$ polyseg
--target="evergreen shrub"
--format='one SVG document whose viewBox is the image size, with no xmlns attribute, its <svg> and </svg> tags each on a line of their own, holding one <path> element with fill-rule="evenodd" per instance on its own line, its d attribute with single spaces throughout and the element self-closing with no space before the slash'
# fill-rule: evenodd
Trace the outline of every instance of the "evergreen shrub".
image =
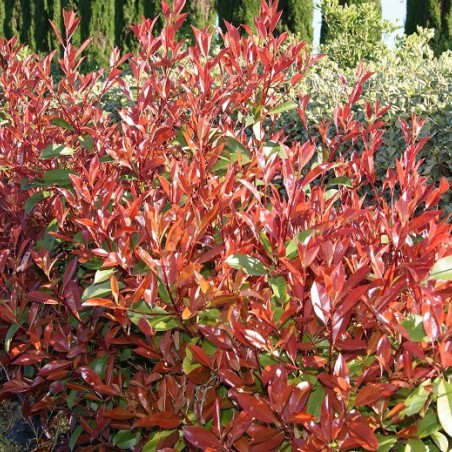
<svg viewBox="0 0 452 452">
<path fill-rule="evenodd" d="M 360 65 L 343 101 L 334 108 L 332 130 L 322 120 L 317 124 L 321 141 L 290 139 L 277 120 L 284 112 L 296 111 L 301 121 L 306 121 L 307 96 L 291 97 L 319 56 L 311 55 L 305 42 L 286 42 L 287 35 L 274 36 L 278 15 L 275 7 L 262 2 L 255 30 L 241 36 L 237 28 L 229 25 L 220 52 L 212 52 L 213 31 L 195 30 L 195 42 L 188 46 L 176 36 L 184 20 L 184 0 L 162 6 L 166 25 L 159 33 L 149 18 L 133 28 L 141 46 L 137 54 L 122 56 L 114 49 L 108 68 L 86 74 L 78 72 L 84 50 L 70 43 L 80 21 L 72 12 L 64 13 L 65 36 L 56 35 L 65 52 L 59 62 L 64 76 L 56 82 L 50 74 L 53 55 L 22 57 L 16 40 L 1 40 L 0 217 L 0 399 L 19 397 L 25 416 L 38 416 L 45 428 L 56 414 L 67 417 L 70 431 L 66 450 L 286 451 L 408 450 L 448 450 L 452 413 L 452 251 L 451 228 L 436 205 L 450 186 L 444 178 L 436 187 L 420 174 L 418 157 L 426 141 L 421 137 L 423 121 L 415 117 L 399 123 L 404 145 L 394 167 L 379 181 L 375 172 L 376 158 L 384 141 L 386 106 L 377 101 L 366 103 L 364 118 L 359 113 L 360 96 L 373 75 Z M 113 116 L 102 108 L 102 98 L 116 85 L 126 100 Z M 123 65 L 129 65 L 132 83 L 120 76 Z M 366 188 L 373 197 L 359 195 Z"/>
</svg>

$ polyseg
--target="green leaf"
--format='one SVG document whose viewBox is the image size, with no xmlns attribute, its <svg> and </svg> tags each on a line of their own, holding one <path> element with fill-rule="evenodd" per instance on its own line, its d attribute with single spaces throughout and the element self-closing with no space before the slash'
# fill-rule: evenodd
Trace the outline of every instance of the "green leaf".
<svg viewBox="0 0 452 452">
<path fill-rule="evenodd" d="M 54 169 L 46 172 L 44 176 L 44 182 L 48 185 L 66 186 L 70 186 L 71 182 L 69 176 L 71 174 L 76 174 L 76 172 L 72 170 L 64 169 Z"/>
<path fill-rule="evenodd" d="M 94 141 L 90 134 L 89 136 L 88 134 L 80 137 L 79 136 L 79 141 L 82 147 L 87 150 L 90 151 L 92 151 L 94 147 Z"/>
<path fill-rule="evenodd" d="M 20 327 L 18 324 L 14 323 L 9 328 L 5 337 L 5 341 L 4 342 L 5 346 L 5 350 L 8 354 L 9 353 L 10 347 L 10 345 L 15 334 L 18 330 Z"/>
<path fill-rule="evenodd" d="M 103 155 L 99 160 L 100 163 L 114 163 L 115 161 L 115 159 L 109 155 Z"/>
<path fill-rule="evenodd" d="M 53 219 L 50 223 L 46 229 L 43 240 L 43 244 L 46 249 L 50 251 L 54 248 L 56 242 L 56 238 L 50 235 L 49 232 L 57 232 L 59 227 L 57 219 Z"/>
<path fill-rule="evenodd" d="M 94 284 L 86 288 L 83 293 L 82 297 L 82 301 L 86 301 L 87 299 L 94 298 L 102 298 L 111 294 L 112 291 L 110 281 L 108 280 L 98 284 Z M 124 283 L 119 281 L 118 284 L 119 289 L 124 288 Z"/>
<path fill-rule="evenodd" d="M 452 384 L 444 379 L 441 379 L 438 386 L 437 407 L 437 411 L 438 417 L 443 428 L 446 433 L 452 438 Z"/>
<path fill-rule="evenodd" d="M 397 438 L 396 437 L 380 435 L 377 435 L 378 440 L 379 444 L 378 452 L 388 452 L 392 449 L 393 445 L 397 442 Z"/>
<path fill-rule="evenodd" d="M 345 186 L 349 188 L 353 188 L 353 184 L 350 178 L 343 176 L 341 177 L 339 177 L 331 179 L 328 183 L 327 186 L 328 187 L 335 185 L 340 185 Z"/>
<path fill-rule="evenodd" d="M 180 326 L 180 320 L 178 316 L 173 315 L 169 314 L 166 310 L 160 307 L 156 306 L 145 310 L 146 314 L 132 310 L 128 310 L 128 316 L 132 323 L 138 326 L 139 322 L 143 316 L 147 319 L 149 323 L 155 331 L 164 331 L 171 330 Z"/>
<path fill-rule="evenodd" d="M 90 368 L 102 379 L 104 378 L 107 366 L 108 356 L 109 355 L 104 355 L 93 360 L 89 365 Z"/>
<path fill-rule="evenodd" d="M 50 120 L 50 123 L 56 126 L 60 127 L 73 131 L 75 130 L 71 124 L 65 120 L 57 117 Z"/>
<path fill-rule="evenodd" d="M 69 447 L 71 451 L 75 448 L 77 441 L 83 430 L 82 425 L 81 427 L 80 425 L 76 427 L 72 433 L 69 442 Z"/>
<path fill-rule="evenodd" d="M 437 261 L 432 269 L 431 273 L 428 279 L 434 280 L 451 281 L 452 279 L 452 255 L 451 255 Z"/>
<path fill-rule="evenodd" d="M 298 108 L 299 104 L 293 101 L 287 101 L 268 111 L 268 114 L 271 115 L 277 114 L 288 111 Z"/>
<path fill-rule="evenodd" d="M 429 411 L 424 417 L 421 421 L 418 426 L 418 434 L 419 438 L 422 438 L 430 436 L 433 433 L 441 429 L 441 426 L 438 418 L 434 412 Z"/>
<path fill-rule="evenodd" d="M 94 276 L 94 284 L 98 284 L 110 280 L 111 275 L 112 275 L 117 272 L 116 271 L 113 267 L 109 269 L 103 269 L 97 270 Z"/>
<path fill-rule="evenodd" d="M 424 407 L 427 400 L 429 396 L 429 392 L 425 390 L 424 386 L 418 386 L 406 399 L 404 402 L 406 408 L 402 411 L 401 415 L 411 416 L 420 412 Z"/>
<path fill-rule="evenodd" d="M 405 447 L 404 452 L 427 452 L 427 448 L 426 447 L 422 441 L 417 439 L 410 439 L 407 443 Z"/>
<path fill-rule="evenodd" d="M 151 439 L 146 443 L 142 450 L 142 452 L 157 452 L 157 448 L 159 443 L 163 440 L 168 437 L 175 432 L 177 431 L 175 430 L 164 430 L 166 431 L 156 432 L 151 435 Z"/>
<path fill-rule="evenodd" d="M 416 314 L 409 314 L 401 323 L 401 325 L 407 332 L 410 338 L 414 342 L 420 342 L 424 341 L 426 337 L 426 333 L 423 324 L 423 320 L 421 316 Z"/>
<path fill-rule="evenodd" d="M 77 391 L 73 390 L 72 389 L 66 399 L 66 402 L 69 409 L 70 409 L 71 411 L 75 404 L 75 400 L 77 395 Z"/>
<path fill-rule="evenodd" d="M 263 243 L 264 248 L 269 255 L 272 255 L 273 252 L 271 244 L 269 239 L 267 236 L 266 232 L 263 230 L 259 235 L 262 245 Z"/>
<path fill-rule="evenodd" d="M 437 431 L 438 432 L 434 432 L 431 436 L 433 440 L 441 452 L 447 452 L 449 449 L 449 443 L 445 435 L 444 436 L 441 432 Z"/>
<path fill-rule="evenodd" d="M 245 164 L 251 162 L 251 156 L 248 149 L 238 140 L 233 136 L 228 135 L 226 138 L 226 143 L 224 148 L 231 153 L 231 161 L 234 162 L 238 160 L 238 154 L 241 154 L 242 158 L 242 163 Z"/>
<path fill-rule="evenodd" d="M 248 255 L 236 254 L 232 254 L 227 258 L 225 262 L 231 267 L 235 269 L 243 271 L 249 275 L 256 276 L 262 276 L 268 274 L 268 269 L 264 266 L 262 262 L 256 258 L 252 257 Z"/>
<path fill-rule="evenodd" d="M 308 238 L 312 236 L 315 230 L 309 229 L 301 232 L 294 237 L 290 242 L 286 243 L 286 257 L 291 260 L 295 258 L 298 254 L 298 250 L 297 245 L 299 243 L 305 244 Z"/>
<path fill-rule="evenodd" d="M 128 430 L 120 430 L 114 435 L 113 440 L 113 445 L 121 449 L 125 450 L 133 448 L 137 444 L 139 440 L 140 435 L 140 431 L 135 432 Z"/>
<path fill-rule="evenodd" d="M 279 276 L 275 277 L 271 277 L 270 279 L 270 283 L 273 293 L 276 298 L 280 303 L 284 303 L 288 301 L 289 297 L 287 293 L 287 286 L 286 279 L 282 276 Z"/>
<path fill-rule="evenodd" d="M 320 387 L 316 389 L 310 394 L 306 407 L 306 410 L 308 413 L 313 415 L 317 417 L 320 415 L 320 409 L 322 404 L 325 397 L 325 390 Z"/>
<path fill-rule="evenodd" d="M 33 194 L 25 203 L 24 209 L 26 214 L 30 214 L 36 204 L 40 201 L 50 196 L 51 196 L 52 193 L 48 191 L 41 191 Z"/>
<path fill-rule="evenodd" d="M 61 156 L 65 156 L 72 155 L 75 151 L 75 150 L 71 148 L 61 144 L 52 144 L 44 148 L 44 149 L 39 157 L 41 159 L 47 159 L 56 157 Z"/>
</svg>

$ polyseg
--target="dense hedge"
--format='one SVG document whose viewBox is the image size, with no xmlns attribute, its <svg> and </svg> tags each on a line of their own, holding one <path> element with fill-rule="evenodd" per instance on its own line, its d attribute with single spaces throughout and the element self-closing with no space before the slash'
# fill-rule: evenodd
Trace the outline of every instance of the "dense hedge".
<svg viewBox="0 0 452 452">
<path fill-rule="evenodd" d="M 322 451 L 435 451 L 448 452 L 452 433 L 452 230 L 436 206 L 450 185 L 444 178 L 435 186 L 419 173 L 422 121 L 415 116 L 400 123 L 401 144 L 395 166 L 380 179 L 374 168 L 382 146 L 393 138 L 384 133 L 388 107 L 378 102 L 368 102 L 363 116 L 361 96 L 372 88 L 372 74 L 360 65 L 350 83 L 316 81 L 314 69 L 303 83 L 303 77 L 318 60 L 302 42 L 271 34 L 277 25 L 277 9 L 263 2 L 255 33 L 243 37 L 233 25 L 222 37 L 221 50 L 212 52 L 213 30 L 196 32 L 196 40 L 188 45 L 176 37 L 183 20 L 183 1 L 175 0 L 171 9 L 164 8 L 166 26 L 158 33 L 149 19 L 134 27 L 141 50 L 129 58 L 112 51 L 108 68 L 82 75 L 78 68 L 83 52 L 59 36 L 65 54 L 58 60 L 64 76 L 56 82 L 51 73 L 51 56 L 24 55 L 16 42 L 1 40 L 0 109 L 0 400 L 19 396 L 25 416 L 38 416 L 48 440 L 39 449 L 51 451 L 52 437 L 47 427 L 56 415 L 67 418 L 70 434 L 65 448 L 91 452 L 107 450 L 217 452 Z M 277 121 L 281 114 L 294 111 L 309 130 L 318 130 L 319 139 L 298 137 Z M 333 101 L 344 100 L 333 107 L 331 127 L 323 119 L 314 125 L 308 119 L 306 91 L 324 112 Z M 104 110 L 101 99 L 115 86 L 122 92 L 123 105 L 114 115 Z M 75 33 L 79 20 L 71 13 L 64 13 L 65 37 Z M 327 61 L 317 74 L 340 72 Z M 121 78 L 121 69 L 128 65 L 132 76 Z M 430 66 L 433 60 L 421 59 L 416 64 Z"/>
<path fill-rule="evenodd" d="M 432 180 L 438 182 L 442 176 L 452 179 L 452 154 L 451 141 L 452 119 L 452 52 L 443 53 L 439 58 L 435 57 L 429 45 L 434 32 L 423 31 L 400 39 L 395 50 L 382 48 L 367 65 L 375 74 L 365 84 L 366 99 L 372 102 L 377 100 L 383 105 L 392 105 L 384 118 L 387 122 L 384 142 L 376 156 L 376 172 L 381 178 L 389 167 L 393 168 L 396 160 L 403 148 L 403 140 L 400 134 L 399 116 L 408 121 L 413 113 L 426 119 L 423 134 L 430 137 L 425 146 L 422 154 L 425 160 L 422 169 L 423 173 L 430 176 Z M 345 101 L 347 94 L 346 86 L 337 83 L 338 74 L 342 74 L 349 85 L 354 83 L 356 69 L 343 67 L 330 58 L 326 57 L 307 73 L 300 92 L 315 93 L 308 104 L 306 115 L 310 124 L 318 124 L 324 116 L 332 113 L 337 103 Z M 286 113 L 281 123 L 289 136 L 297 139 L 308 136 L 298 116 L 293 113 Z M 452 192 L 444 195 L 442 205 L 447 211 L 452 212 Z M 332 57 L 341 52 L 341 43 L 334 42 L 330 49 L 327 45 L 323 50 L 328 54 L 332 49 Z M 363 101 L 355 106 L 356 112 L 361 118 L 365 118 L 365 107 Z M 318 131 L 314 128 L 309 128 L 309 135 L 319 137 Z"/>
</svg>

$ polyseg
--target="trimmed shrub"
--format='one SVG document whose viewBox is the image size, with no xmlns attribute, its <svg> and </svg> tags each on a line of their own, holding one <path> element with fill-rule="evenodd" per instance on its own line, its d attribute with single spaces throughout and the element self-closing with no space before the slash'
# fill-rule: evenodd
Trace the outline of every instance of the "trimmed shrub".
<svg viewBox="0 0 452 452">
<path fill-rule="evenodd" d="M 71 432 L 68 447 L 89 450 L 238 450 L 381 450 L 396 444 L 409 448 L 448 446 L 445 434 L 450 434 L 452 343 L 451 339 L 452 253 L 451 229 L 435 206 L 450 186 L 444 178 L 437 188 L 419 174 L 418 156 L 425 142 L 421 137 L 422 120 L 399 123 L 406 147 L 380 184 L 375 176 L 375 159 L 385 138 L 383 116 L 388 109 L 377 102 L 367 104 L 361 119 L 355 107 L 371 74 L 360 66 L 344 100 L 332 112 L 333 128 L 319 122 L 320 140 L 290 140 L 276 121 L 283 112 L 294 111 L 305 121 L 307 97 L 292 99 L 288 87 L 296 88 L 319 57 L 310 55 L 305 43 L 272 36 L 278 19 L 276 8 L 263 2 L 256 23 L 256 34 L 241 36 L 236 26 L 229 26 L 220 52 L 211 53 L 212 31 L 196 31 L 194 44 L 187 47 L 175 37 L 183 22 L 184 1 L 175 0 L 171 8 L 163 7 L 166 26 L 155 35 L 151 19 L 133 27 L 141 49 L 126 62 L 113 50 L 109 68 L 83 75 L 78 72 L 82 51 L 69 44 L 79 22 L 73 13 L 64 13 L 66 42 L 58 36 L 65 53 L 59 61 L 64 77 L 55 83 L 50 73 L 52 55 L 20 57 L 16 41 L 0 41 L 0 51 L 6 60 L 0 71 L 2 95 L 0 141 L 0 288 L 0 361 L 4 374 L 0 398 L 20 395 L 25 416 L 39 416 L 44 426 L 56 410 L 68 415 Z M 127 99 L 114 120 L 101 106 L 102 97 L 116 85 Z M 133 83 L 120 77 L 122 65 L 129 64 Z M 367 189 L 374 197 L 362 198 L 360 192 Z"/>
</svg>

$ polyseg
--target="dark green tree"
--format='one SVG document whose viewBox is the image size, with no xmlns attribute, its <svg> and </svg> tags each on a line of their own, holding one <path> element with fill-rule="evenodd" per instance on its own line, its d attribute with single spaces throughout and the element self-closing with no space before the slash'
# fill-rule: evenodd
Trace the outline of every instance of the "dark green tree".
<svg viewBox="0 0 452 452">
<path fill-rule="evenodd" d="M 5 35 L 8 39 L 14 36 L 20 37 L 20 33 L 22 28 L 23 17 L 22 6 L 22 2 L 15 0 L 5 0 L 4 3 L 5 14 L 4 29 Z"/>
<path fill-rule="evenodd" d="M 5 13 L 5 5 L 3 1 L 0 1 L 0 37 L 4 37 L 4 31 Z"/>
<path fill-rule="evenodd" d="M 277 32 L 289 31 L 295 34 L 302 39 L 312 44 L 313 36 L 313 24 L 314 4 L 313 0 L 280 0 L 279 4 L 279 8 L 282 12 L 281 18 L 277 28 Z"/>
<path fill-rule="evenodd" d="M 188 19 L 192 25 L 199 29 L 203 29 L 210 24 L 215 24 L 216 18 L 215 4 L 215 0 L 188 0 L 186 8 L 189 14 Z"/>
<path fill-rule="evenodd" d="M 82 41 L 92 36 L 92 41 L 90 45 L 86 50 L 86 54 L 88 58 L 88 62 L 95 66 L 101 66 L 108 63 L 110 53 L 115 41 L 115 24 L 114 20 L 115 10 L 115 0 L 84 0 L 79 2 L 79 12 L 82 19 L 81 24 L 81 37 Z"/>
<path fill-rule="evenodd" d="M 236 26 L 243 24 L 249 25 L 250 27 L 254 28 L 254 18 L 258 15 L 261 2 L 260 0 L 217 0 L 217 10 L 219 18 L 219 24 L 224 32 L 226 29 L 224 21 L 225 20 Z"/>
<path fill-rule="evenodd" d="M 145 15 L 143 1 L 131 0 L 115 0 L 115 45 L 119 47 L 124 52 L 134 51 L 138 47 L 138 43 L 133 34 L 132 30 L 130 29 L 130 25 L 140 22 L 142 17 Z"/>
<path fill-rule="evenodd" d="M 425 28 L 431 28 L 435 29 L 435 38 L 431 44 L 433 49 L 438 53 L 449 48 L 452 49 L 452 0 L 407 0 L 407 11 L 405 25 L 405 33 L 410 34 L 415 33 L 418 26 Z"/>
</svg>

